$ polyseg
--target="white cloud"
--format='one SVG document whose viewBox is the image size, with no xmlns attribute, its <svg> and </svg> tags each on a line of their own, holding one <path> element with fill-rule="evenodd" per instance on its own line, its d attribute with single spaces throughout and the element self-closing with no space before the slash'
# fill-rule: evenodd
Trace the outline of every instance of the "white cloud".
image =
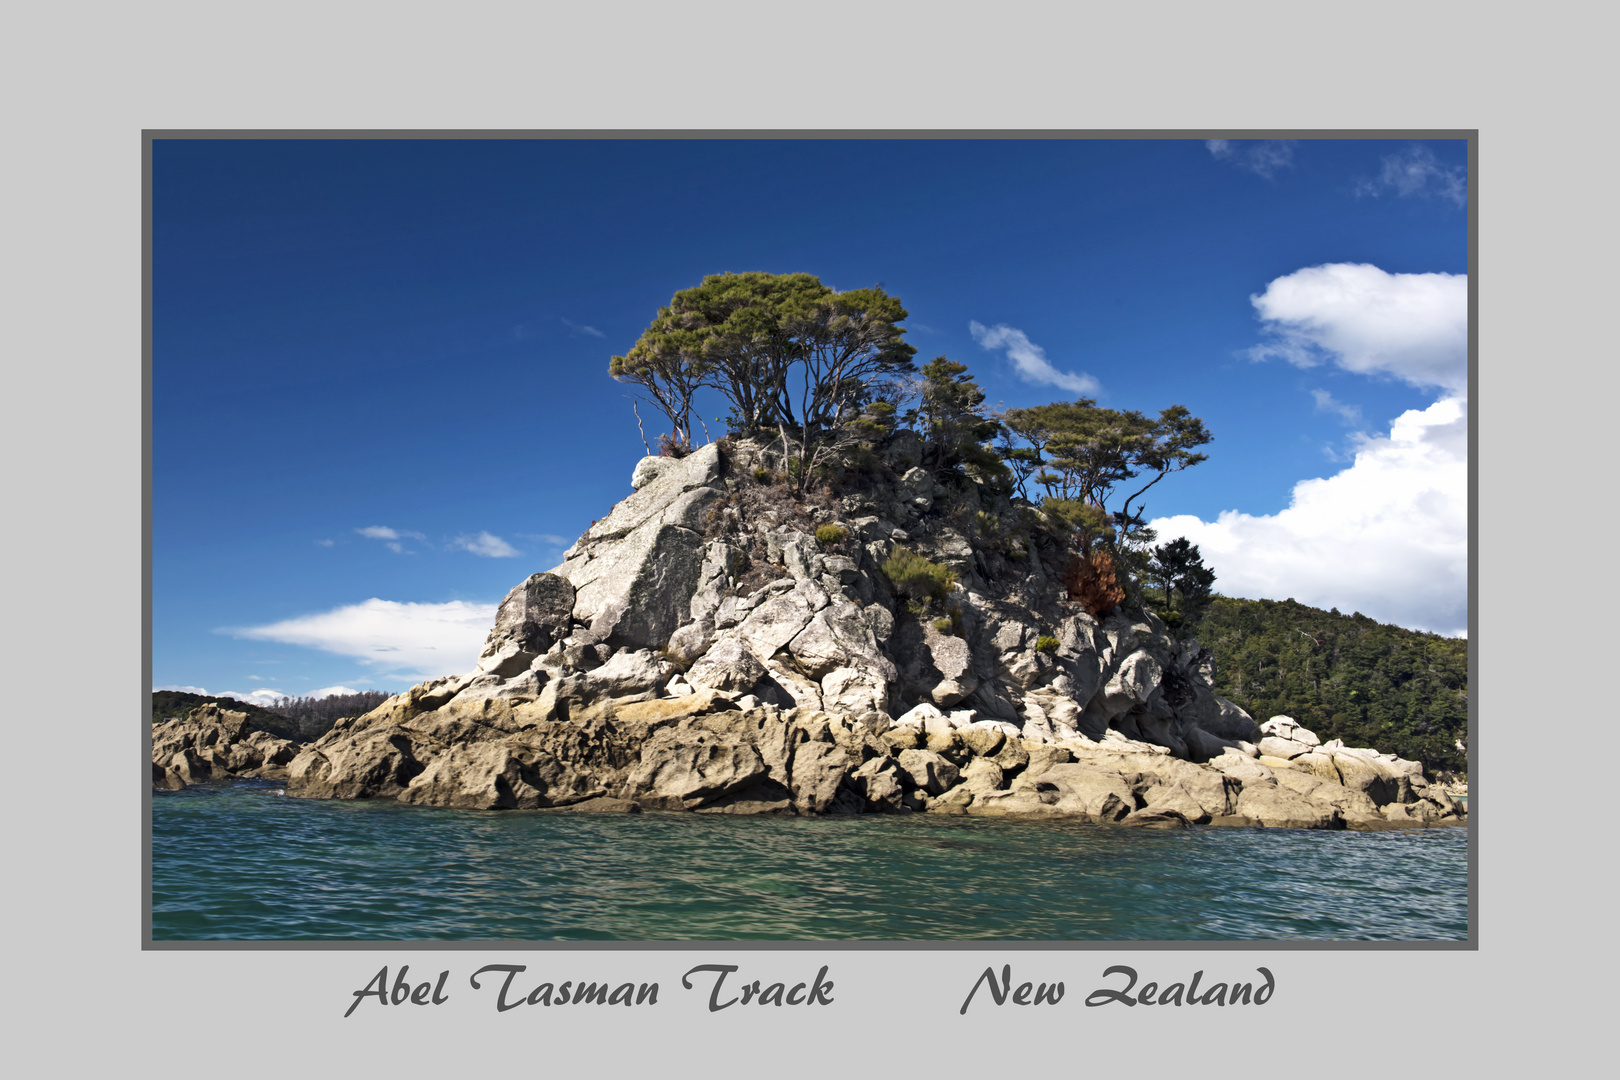
<svg viewBox="0 0 1620 1080">
<path fill-rule="evenodd" d="M 331 539 L 319 539 L 314 541 L 316 545 L 324 547 L 332 547 L 335 542 Z"/>
<path fill-rule="evenodd" d="M 317 699 L 322 699 L 336 695 L 352 695 L 361 691 L 341 685 L 337 685 L 314 690 L 308 696 Z"/>
<path fill-rule="evenodd" d="M 1295 142 L 1291 140 L 1264 140 L 1236 142 L 1223 139 L 1212 139 L 1205 142 L 1206 147 L 1217 160 L 1226 161 L 1243 170 L 1271 180 L 1279 169 L 1292 167 Z"/>
<path fill-rule="evenodd" d="M 462 535 L 456 538 L 452 543 L 452 547 L 487 557 L 513 557 L 523 554 L 501 538 L 482 530 L 475 536 Z"/>
<path fill-rule="evenodd" d="M 1092 394 L 1100 390 L 1100 383 L 1090 374 L 1058 371 L 1050 362 L 1041 347 L 1032 343 L 1022 331 L 1002 324 L 987 328 L 976 321 L 970 321 L 969 329 L 975 341 L 987 350 L 1004 350 L 1020 377 L 1027 382 L 1057 386 L 1077 394 Z"/>
<path fill-rule="evenodd" d="M 169 684 L 151 688 L 153 692 L 166 691 L 180 692 L 204 696 L 214 696 L 204 688 L 187 685 Z"/>
<path fill-rule="evenodd" d="M 247 692 L 229 690 L 213 696 L 234 699 L 263 707 L 274 704 L 288 696 L 279 690 L 263 688 Z"/>
<path fill-rule="evenodd" d="M 408 537 L 425 543 L 426 539 L 423 533 L 406 530 L 398 530 L 385 526 L 370 526 L 354 529 L 355 532 L 368 538 L 385 540 L 387 549 L 399 554 L 408 553 L 400 541 Z"/>
<path fill-rule="evenodd" d="M 1377 197 L 1387 191 L 1405 197 L 1415 196 L 1441 198 L 1459 207 L 1466 206 L 1468 190 L 1466 167 L 1461 166 L 1443 167 L 1430 149 L 1420 144 L 1414 144 L 1399 152 L 1382 158 L 1380 176 L 1374 180 L 1359 180 L 1353 188 L 1357 197 L 1366 196 Z"/>
<path fill-rule="evenodd" d="M 1293 599 L 1315 606 L 1360 612 L 1380 621 L 1453 635 L 1466 629 L 1468 613 L 1467 402 L 1450 395 L 1423 410 L 1409 410 L 1395 420 L 1387 437 L 1362 437 L 1353 465 L 1334 476 L 1296 483 L 1289 506 L 1275 515 L 1256 516 L 1229 509 L 1209 523 L 1188 514 L 1151 521 L 1162 542 L 1183 535 L 1196 544 L 1218 576 L 1216 589 L 1223 594 L 1248 598 Z"/>
<path fill-rule="evenodd" d="M 494 618 L 497 605 L 455 601 L 440 603 L 404 603 L 373 598 L 363 602 L 258 627 L 230 628 L 224 631 L 238 637 L 304 646 L 354 658 L 381 671 L 413 673 L 425 678 L 471 670 Z"/>
<path fill-rule="evenodd" d="M 1467 276 L 1447 273 L 1391 274 L 1373 265 L 1340 263 L 1306 268 L 1271 281 L 1263 293 L 1250 298 L 1271 340 L 1248 351 L 1252 360 L 1279 358 L 1306 369 L 1328 361 L 1343 369 L 1366 375 L 1391 375 L 1419 387 L 1437 387 L 1460 394 L 1467 390 Z"/>
</svg>

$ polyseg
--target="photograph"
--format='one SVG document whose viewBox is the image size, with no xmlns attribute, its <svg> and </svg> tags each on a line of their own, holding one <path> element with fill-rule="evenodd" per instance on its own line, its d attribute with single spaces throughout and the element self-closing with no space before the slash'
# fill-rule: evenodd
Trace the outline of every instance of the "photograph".
<svg viewBox="0 0 1620 1080">
<path fill-rule="evenodd" d="M 459 133 L 177 130 L 144 134 L 149 473 L 143 950 L 444 943 L 561 948 L 721 943 L 849 949 L 1017 944 L 1055 950 L 1149 945 L 1479 948 L 1471 809 L 1473 640 L 1474 132 Z"/>
</svg>

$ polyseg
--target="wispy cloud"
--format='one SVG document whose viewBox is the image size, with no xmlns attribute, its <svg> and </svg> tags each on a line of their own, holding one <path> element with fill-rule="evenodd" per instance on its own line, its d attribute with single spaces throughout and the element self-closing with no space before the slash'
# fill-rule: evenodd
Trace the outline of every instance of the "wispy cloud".
<svg viewBox="0 0 1620 1080">
<path fill-rule="evenodd" d="M 497 558 L 517 556 L 523 554 L 501 538 L 483 530 L 475 535 L 459 535 L 451 544 L 452 548 L 467 551 L 478 555 Z"/>
<path fill-rule="evenodd" d="M 335 542 L 331 539 L 318 539 L 313 542 L 318 546 L 327 547 L 332 547 Z"/>
<path fill-rule="evenodd" d="M 473 667 L 498 605 L 453 601 L 442 603 L 404 603 L 373 598 L 363 602 L 255 627 L 226 628 L 220 632 L 243 638 L 303 646 L 357 659 L 381 672 L 410 673 L 409 677 L 433 677 L 467 671 Z"/>
<path fill-rule="evenodd" d="M 970 321 L 969 328 L 974 340 L 988 351 L 1002 350 L 1022 380 L 1036 384 L 1053 385 L 1077 394 L 1091 394 L 1100 390 L 1100 383 L 1089 374 L 1059 371 L 1047 358 L 1043 348 L 1030 341 L 1023 331 L 1003 324 L 987 327 L 975 321 Z"/>
<path fill-rule="evenodd" d="M 578 336 L 582 335 L 600 338 L 605 338 L 605 334 L 593 326 L 582 324 L 576 324 L 565 318 L 560 320 L 573 331 L 573 336 Z"/>
<path fill-rule="evenodd" d="M 1318 411 L 1329 412 L 1337 415 L 1348 425 L 1361 425 L 1363 417 L 1359 406 L 1338 401 L 1329 391 L 1314 388 L 1311 392 Z"/>
<path fill-rule="evenodd" d="M 1273 179 L 1279 170 L 1293 167 L 1294 140 L 1271 140 L 1237 141 L 1221 139 L 1212 139 L 1205 142 L 1206 147 L 1216 159 L 1268 180 Z"/>
<path fill-rule="evenodd" d="M 1354 192 L 1357 197 L 1377 197 L 1388 192 L 1403 197 L 1439 198 L 1459 207 L 1466 206 L 1468 190 L 1466 167 L 1461 166 L 1442 166 L 1429 148 L 1420 144 L 1412 144 L 1400 152 L 1382 158 L 1380 175 L 1375 179 L 1361 179 L 1355 183 Z"/>
<path fill-rule="evenodd" d="M 408 552 L 401 541 L 407 537 L 425 543 L 426 537 L 423 533 L 406 530 L 398 530 L 385 526 L 369 526 L 353 530 L 357 533 L 367 538 L 384 540 L 386 548 L 396 553 L 403 554 Z"/>
<path fill-rule="evenodd" d="M 397 530 L 384 526 L 369 526 L 353 530 L 359 534 L 372 539 L 398 540 L 402 538 L 413 538 L 419 540 L 426 540 L 425 535 L 419 532 L 404 530 Z"/>
<path fill-rule="evenodd" d="M 1282 359 L 1304 369 L 1327 363 L 1361 375 L 1391 375 L 1417 387 L 1440 387 L 1457 394 L 1465 392 L 1467 383 L 1467 276 L 1447 273 L 1391 274 L 1373 265 L 1340 263 L 1306 268 L 1273 280 L 1262 294 L 1250 297 L 1269 340 L 1247 351 L 1252 360 Z"/>
<path fill-rule="evenodd" d="M 548 534 L 521 533 L 515 534 L 518 538 L 538 541 L 556 547 L 567 547 L 572 545 L 573 541 L 566 537 L 555 534 Z"/>
</svg>

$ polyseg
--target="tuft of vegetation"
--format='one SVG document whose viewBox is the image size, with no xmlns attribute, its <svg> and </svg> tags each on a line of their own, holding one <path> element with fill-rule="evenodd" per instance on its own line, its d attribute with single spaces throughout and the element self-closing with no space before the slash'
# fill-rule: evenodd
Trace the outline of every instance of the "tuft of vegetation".
<svg viewBox="0 0 1620 1080">
<path fill-rule="evenodd" d="M 1060 642 L 1055 636 L 1046 635 L 1042 635 L 1037 637 L 1035 644 L 1035 649 L 1040 652 L 1053 653 L 1058 649 Z"/>
<path fill-rule="evenodd" d="M 947 617 L 941 617 L 933 620 L 933 625 L 936 630 L 942 633 L 948 634 L 952 631 L 953 623 L 951 618 Z"/>
<path fill-rule="evenodd" d="M 957 580 L 956 574 L 947 567 L 933 563 L 910 549 L 897 547 L 881 568 L 893 587 L 897 596 L 925 610 L 933 602 L 942 603 Z"/>
<path fill-rule="evenodd" d="M 1127 599 L 1127 595 L 1112 555 L 1106 547 L 1097 547 L 1089 555 L 1073 554 L 1068 560 L 1064 580 L 1070 598 L 1079 602 L 1092 617 L 1103 617 Z"/>
<path fill-rule="evenodd" d="M 835 524 L 828 523 L 817 527 L 815 531 L 815 538 L 823 547 L 832 547 L 844 541 L 848 535 L 845 529 Z"/>
<path fill-rule="evenodd" d="M 1467 641 L 1381 624 L 1359 613 L 1344 616 L 1336 609 L 1325 611 L 1292 601 L 1245 600 L 1214 596 L 1197 619 L 1188 619 L 1187 628 L 1213 655 L 1216 667 L 1215 692 L 1245 708 L 1260 722 L 1279 714 L 1293 717 L 1325 741 L 1339 737 L 1349 746 L 1375 747 L 1424 764 L 1427 771 L 1465 772 L 1467 754 L 1456 746 L 1467 739 L 1468 679 Z"/>
<path fill-rule="evenodd" d="M 755 481 L 761 484 L 771 484 L 775 479 L 774 474 L 768 469 L 762 467 L 756 468 L 753 472 L 753 477 Z"/>
</svg>

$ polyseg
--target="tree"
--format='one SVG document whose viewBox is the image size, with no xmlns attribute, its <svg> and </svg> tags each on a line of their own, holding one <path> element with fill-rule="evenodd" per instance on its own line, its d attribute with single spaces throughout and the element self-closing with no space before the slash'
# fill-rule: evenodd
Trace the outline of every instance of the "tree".
<svg viewBox="0 0 1620 1080">
<path fill-rule="evenodd" d="M 1178 538 L 1152 548 L 1150 573 L 1154 581 L 1163 587 L 1165 595 L 1165 607 L 1167 611 L 1174 608 L 1173 594 L 1179 593 L 1182 601 L 1179 610 L 1183 620 L 1196 618 L 1210 598 L 1216 576 L 1212 569 L 1205 567 L 1198 547 L 1185 538 Z"/>
<path fill-rule="evenodd" d="M 917 387 L 918 405 L 904 416 L 905 421 L 916 426 L 923 440 L 925 461 L 937 476 L 965 465 L 1002 473 L 1006 472 L 992 452 L 986 450 L 983 444 L 995 437 L 1000 428 L 999 422 L 990 416 L 984 405 L 985 395 L 964 365 L 941 356 L 923 367 Z"/>
<path fill-rule="evenodd" d="M 801 493 L 815 467 L 829 457 L 840 440 L 839 427 L 855 418 L 871 400 L 879 383 L 912 369 L 913 348 L 903 340 L 906 309 L 879 287 L 836 292 L 810 274 L 751 273 L 710 275 L 697 287 L 676 293 L 624 357 L 614 357 L 609 371 L 614 377 L 641 383 L 681 432 L 690 408 L 691 395 L 700 385 L 717 389 L 731 404 L 733 432 L 780 438 L 784 459 L 794 460 Z"/>
<path fill-rule="evenodd" d="M 1194 449 L 1212 440 L 1202 422 L 1181 405 L 1171 405 L 1152 420 L 1140 412 L 1100 408 L 1092 398 L 1007 411 L 1006 427 L 1029 443 L 1044 468 L 1033 478 L 1047 489 L 1047 497 L 1078 501 L 1099 508 L 1118 529 L 1121 540 L 1143 535 L 1143 495 L 1164 477 L 1208 459 Z M 1152 478 L 1123 498 L 1112 511 L 1108 509 L 1117 490 L 1146 474 Z"/>
</svg>

